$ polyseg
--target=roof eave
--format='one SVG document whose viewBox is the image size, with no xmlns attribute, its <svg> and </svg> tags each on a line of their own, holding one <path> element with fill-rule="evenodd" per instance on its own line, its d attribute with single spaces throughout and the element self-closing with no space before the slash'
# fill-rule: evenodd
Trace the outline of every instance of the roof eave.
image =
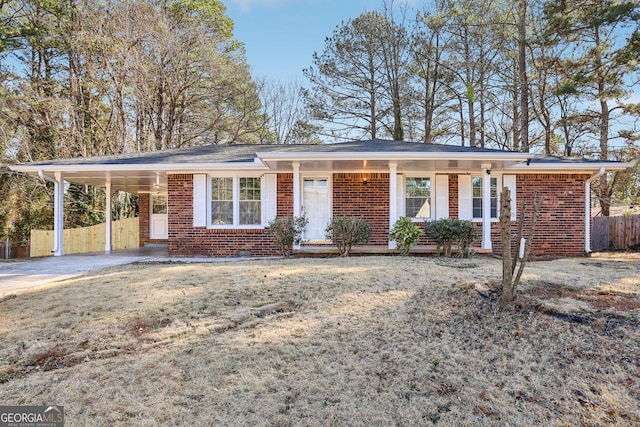
<svg viewBox="0 0 640 427">
<path fill-rule="evenodd" d="M 609 172 L 622 171 L 634 166 L 634 163 L 612 163 L 608 162 L 586 163 L 544 163 L 540 163 L 530 164 L 529 165 L 520 163 L 515 165 L 507 166 L 504 170 L 523 172 L 542 172 L 549 171 L 556 172 L 560 171 L 581 172 L 592 172 L 600 170 L 602 168 Z"/>
<path fill-rule="evenodd" d="M 337 152 L 333 153 L 321 152 L 307 152 L 303 153 L 295 152 L 257 152 L 258 158 L 264 161 L 299 161 L 312 160 L 316 161 L 349 160 L 358 160 L 362 159 L 375 160 L 388 160 L 392 161 L 409 160 L 440 160 L 444 159 L 467 160 L 500 160 L 523 161 L 535 158 L 536 156 L 528 153 L 506 152 L 475 153 L 459 152 L 441 152 L 435 153 L 413 152 L 392 153 L 390 152 Z"/>
<path fill-rule="evenodd" d="M 187 163 L 165 164 L 82 164 L 75 165 L 47 164 L 34 164 L 14 165 L 10 166 L 10 170 L 27 173 L 37 173 L 42 170 L 52 172 L 78 172 L 95 171 L 98 167 L 104 171 L 160 171 L 178 173 L 188 171 L 225 170 L 268 170 L 269 168 L 259 161 L 255 162 L 236 162 L 214 163 Z"/>
</svg>

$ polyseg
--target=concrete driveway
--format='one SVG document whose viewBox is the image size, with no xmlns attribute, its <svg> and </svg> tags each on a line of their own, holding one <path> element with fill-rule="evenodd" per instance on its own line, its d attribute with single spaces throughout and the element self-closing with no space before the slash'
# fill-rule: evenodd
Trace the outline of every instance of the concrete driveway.
<svg viewBox="0 0 640 427">
<path fill-rule="evenodd" d="M 12 262 L 0 262 L 0 298 L 4 296 L 47 286 L 55 282 L 87 274 L 92 271 L 108 267 L 142 261 L 149 261 L 157 258 L 161 259 L 166 256 L 166 250 L 163 252 L 134 249 L 132 250 L 117 251 L 110 254 L 98 253 L 67 255 L 60 257 L 52 257 L 36 258 Z"/>
</svg>

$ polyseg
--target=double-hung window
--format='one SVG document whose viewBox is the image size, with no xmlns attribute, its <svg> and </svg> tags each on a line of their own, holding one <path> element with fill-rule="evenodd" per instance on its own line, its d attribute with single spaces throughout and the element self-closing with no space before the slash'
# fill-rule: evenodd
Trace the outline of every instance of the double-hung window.
<svg viewBox="0 0 640 427">
<path fill-rule="evenodd" d="M 261 225 L 262 218 L 261 213 L 261 177 L 249 177 L 231 176 L 229 177 L 211 177 L 210 182 L 210 198 L 211 202 L 210 217 L 210 225 L 215 227 L 218 226 L 257 226 Z"/>
<path fill-rule="evenodd" d="M 239 178 L 239 185 L 240 189 L 239 200 L 239 225 L 257 225 L 261 224 L 261 177 L 250 177 L 248 178 Z"/>
<path fill-rule="evenodd" d="M 478 177 L 472 177 L 472 199 L 473 219 L 479 219 L 483 218 L 483 196 L 484 190 L 483 181 L 483 177 L 476 176 Z M 498 214 L 498 177 L 489 177 L 490 181 L 490 218 L 497 218 Z"/>
<path fill-rule="evenodd" d="M 432 202 L 431 179 L 430 177 L 406 177 L 405 184 L 405 216 L 412 218 L 432 218 Z"/>
</svg>

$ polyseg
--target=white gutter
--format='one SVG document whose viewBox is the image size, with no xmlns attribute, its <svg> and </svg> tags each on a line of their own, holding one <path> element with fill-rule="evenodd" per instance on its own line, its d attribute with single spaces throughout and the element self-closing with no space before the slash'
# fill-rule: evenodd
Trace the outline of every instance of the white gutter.
<svg viewBox="0 0 640 427">
<path fill-rule="evenodd" d="M 619 170 L 624 170 L 633 167 L 635 163 L 609 162 L 600 162 L 588 163 L 588 164 L 576 162 L 577 163 L 538 163 L 535 165 L 518 164 L 505 167 L 505 171 L 522 173 L 533 172 L 537 173 L 544 172 L 561 171 L 584 172 L 589 172 L 605 168 L 610 171 Z"/>
<path fill-rule="evenodd" d="M 229 162 L 227 163 L 204 163 L 200 164 L 196 163 L 156 164 L 101 164 L 97 163 L 93 164 L 37 164 L 11 165 L 10 169 L 18 172 L 35 173 L 39 174 L 41 170 L 45 170 L 53 172 L 63 172 L 67 173 L 93 171 L 100 170 L 117 172 L 118 171 L 162 171 L 178 173 L 184 171 L 196 171 L 225 169 L 230 170 L 269 170 L 269 168 L 261 163 L 253 162 Z"/>
<path fill-rule="evenodd" d="M 63 231 L 63 202 L 63 194 L 64 184 L 61 179 L 55 179 L 45 174 L 43 170 L 39 170 L 37 175 L 41 178 L 54 184 L 54 246 L 52 251 L 54 256 L 60 256 L 64 254 Z"/>
<path fill-rule="evenodd" d="M 585 185 L 585 253 L 591 253 L 591 211 L 590 207 L 591 193 L 591 182 L 605 174 L 605 168 L 601 167 L 598 173 L 586 180 Z"/>
<path fill-rule="evenodd" d="M 43 179 L 47 181 L 51 182 L 55 184 L 59 184 L 57 180 L 46 175 L 43 170 L 38 170 L 38 176 Z"/>
</svg>

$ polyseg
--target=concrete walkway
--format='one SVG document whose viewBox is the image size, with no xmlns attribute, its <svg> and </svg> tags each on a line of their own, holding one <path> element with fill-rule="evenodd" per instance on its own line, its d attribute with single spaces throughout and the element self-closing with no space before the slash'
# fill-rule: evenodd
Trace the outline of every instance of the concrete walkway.
<svg viewBox="0 0 640 427">
<path fill-rule="evenodd" d="M 34 258 L 12 262 L 0 262 L 0 298 L 12 294 L 29 291 L 49 286 L 53 283 L 85 275 L 93 271 L 108 267 L 139 262 L 171 262 L 194 263 L 229 262 L 243 260 L 268 259 L 276 259 L 281 257 L 264 257 L 252 258 L 248 257 L 230 258 L 210 258 L 198 257 L 194 258 L 168 257 L 166 248 L 158 248 L 151 247 L 115 251 L 111 253 L 102 252 L 83 254 L 66 255 L 59 257 L 52 257 Z"/>
<path fill-rule="evenodd" d="M 11 262 L 0 262 L 0 297 L 28 290 L 40 288 L 55 282 L 83 275 L 102 268 L 142 261 L 148 261 L 159 255 L 147 251 L 135 250 L 119 251 L 110 254 L 100 253 L 69 255 L 58 257 L 51 257 L 35 258 Z"/>
</svg>

